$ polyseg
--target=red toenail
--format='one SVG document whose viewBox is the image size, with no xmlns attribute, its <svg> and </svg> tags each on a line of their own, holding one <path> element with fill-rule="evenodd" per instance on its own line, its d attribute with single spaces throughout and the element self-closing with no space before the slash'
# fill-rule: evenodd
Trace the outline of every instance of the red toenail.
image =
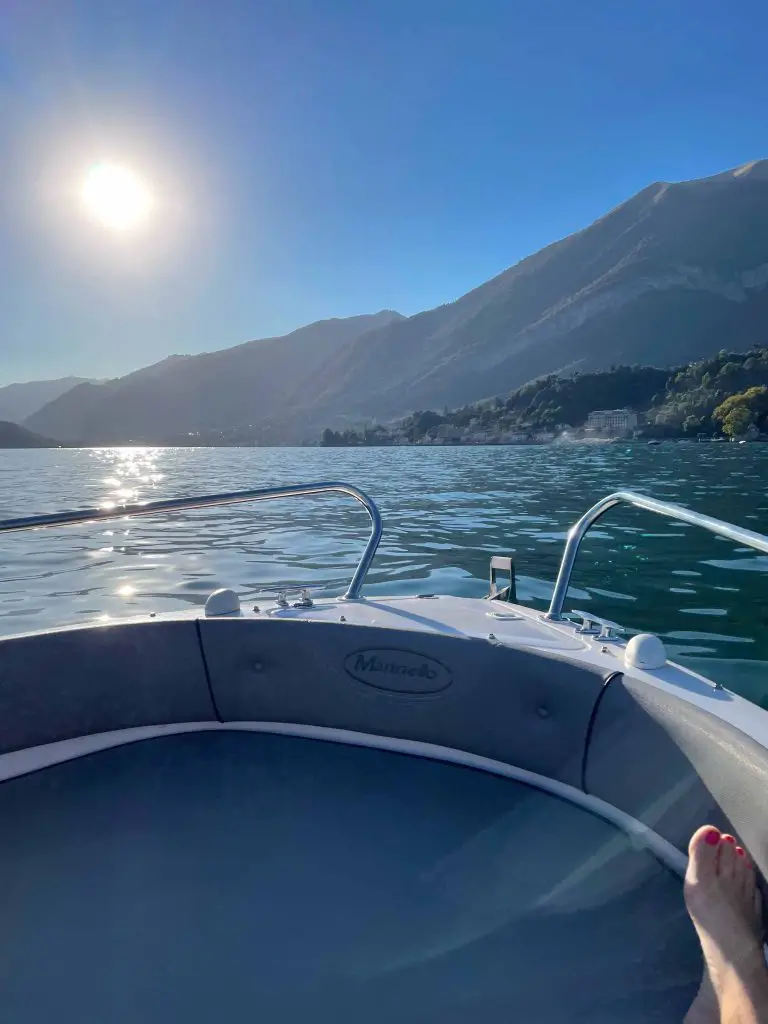
<svg viewBox="0 0 768 1024">
<path fill-rule="evenodd" d="M 735 843 L 735 840 L 733 836 L 727 834 L 722 837 L 724 841 L 731 843 Z"/>
<path fill-rule="evenodd" d="M 737 845 L 736 850 L 736 851 L 739 856 L 745 856 L 745 852 L 743 848 Z"/>
<path fill-rule="evenodd" d="M 710 845 L 717 845 L 720 839 L 720 833 L 716 830 L 710 830 L 705 836 L 705 842 Z"/>
</svg>

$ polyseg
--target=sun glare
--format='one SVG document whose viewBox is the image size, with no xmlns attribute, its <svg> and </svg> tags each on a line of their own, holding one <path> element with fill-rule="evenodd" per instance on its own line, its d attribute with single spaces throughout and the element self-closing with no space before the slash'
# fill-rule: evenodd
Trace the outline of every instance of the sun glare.
<svg viewBox="0 0 768 1024">
<path fill-rule="evenodd" d="M 91 168 L 82 185 L 81 196 L 84 207 L 92 218 L 105 227 L 117 232 L 125 232 L 137 228 L 146 221 L 154 206 L 154 198 L 148 184 L 130 168 L 116 164 L 100 163 Z"/>
</svg>

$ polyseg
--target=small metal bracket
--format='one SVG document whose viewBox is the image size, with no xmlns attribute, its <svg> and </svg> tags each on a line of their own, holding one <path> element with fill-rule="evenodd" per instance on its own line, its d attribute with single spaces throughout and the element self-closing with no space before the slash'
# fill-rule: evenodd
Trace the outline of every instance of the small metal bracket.
<svg viewBox="0 0 768 1024">
<path fill-rule="evenodd" d="M 596 636 L 601 643 L 615 642 L 621 639 L 615 633 L 623 632 L 624 628 L 618 624 L 609 620 L 603 619 L 589 612 L 575 609 L 567 614 L 581 618 L 581 625 L 576 626 L 576 634 Z"/>
<path fill-rule="evenodd" d="M 489 587 L 487 598 L 504 601 L 511 603 L 517 601 L 515 569 L 513 556 L 493 555 L 490 560 Z M 506 586 L 497 585 L 497 572 L 507 572 L 509 580 Z"/>
<path fill-rule="evenodd" d="M 280 592 L 277 597 L 276 602 L 279 608 L 286 609 L 290 607 L 297 608 L 309 608 L 313 607 L 313 603 L 308 588 L 303 588 L 296 591 L 287 589 Z M 298 600 L 291 604 L 288 596 L 293 593 L 298 593 Z"/>
<path fill-rule="evenodd" d="M 600 623 L 601 627 L 600 631 L 598 635 L 598 640 L 604 643 L 609 642 L 617 642 L 621 639 L 614 631 L 623 629 L 622 627 L 615 623 L 604 621 Z"/>
<path fill-rule="evenodd" d="M 576 616 L 582 619 L 581 625 L 576 626 L 576 632 L 583 635 L 598 635 L 599 629 L 595 627 L 592 616 L 588 613 L 580 610 L 575 609 L 568 613 L 566 617 Z"/>
</svg>

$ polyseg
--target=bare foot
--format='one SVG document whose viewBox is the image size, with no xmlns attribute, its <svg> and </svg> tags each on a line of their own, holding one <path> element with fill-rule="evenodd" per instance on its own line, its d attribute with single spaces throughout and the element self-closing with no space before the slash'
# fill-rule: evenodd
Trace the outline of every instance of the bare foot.
<svg viewBox="0 0 768 1024">
<path fill-rule="evenodd" d="M 705 963 L 705 976 L 700 990 L 686 1018 L 686 1024 L 709 1024 L 719 1021 L 723 1024 L 768 1024 L 768 975 L 762 945 L 761 899 L 750 859 L 732 836 L 722 834 L 712 826 L 705 826 L 694 833 L 689 846 L 689 862 L 684 888 L 686 905 L 700 939 Z"/>
</svg>

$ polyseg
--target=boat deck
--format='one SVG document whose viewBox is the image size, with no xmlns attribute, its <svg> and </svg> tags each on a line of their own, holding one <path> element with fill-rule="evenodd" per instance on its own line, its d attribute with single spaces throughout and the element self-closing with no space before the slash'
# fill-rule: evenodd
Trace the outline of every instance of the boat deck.
<svg viewBox="0 0 768 1024">
<path fill-rule="evenodd" d="M 568 653 L 580 653 L 599 650 L 602 645 L 593 637 L 578 636 L 570 623 L 550 623 L 536 610 L 499 601 L 487 601 L 443 595 L 423 595 L 419 597 L 397 597 L 367 598 L 361 601 L 343 602 L 332 599 L 317 599 L 311 608 L 270 608 L 265 612 L 269 618 L 329 622 L 344 620 L 347 624 L 487 639 L 491 633 L 499 642 L 538 650 Z"/>
<path fill-rule="evenodd" d="M 104 1021 L 114 1024 L 231 1021 L 449 1024 L 461 1022 L 676 1022 L 681 1020 L 698 984 L 700 965 L 697 941 L 683 908 L 681 881 L 608 823 L 554 796 L 483 772 L 399 754 L 292 737 L 221 731 L 153 739 L 91 755 L 0 784 L 0 820 L 8 823 L 0 849 L 0 980 L 3 1024 Z"/>
</svg>

